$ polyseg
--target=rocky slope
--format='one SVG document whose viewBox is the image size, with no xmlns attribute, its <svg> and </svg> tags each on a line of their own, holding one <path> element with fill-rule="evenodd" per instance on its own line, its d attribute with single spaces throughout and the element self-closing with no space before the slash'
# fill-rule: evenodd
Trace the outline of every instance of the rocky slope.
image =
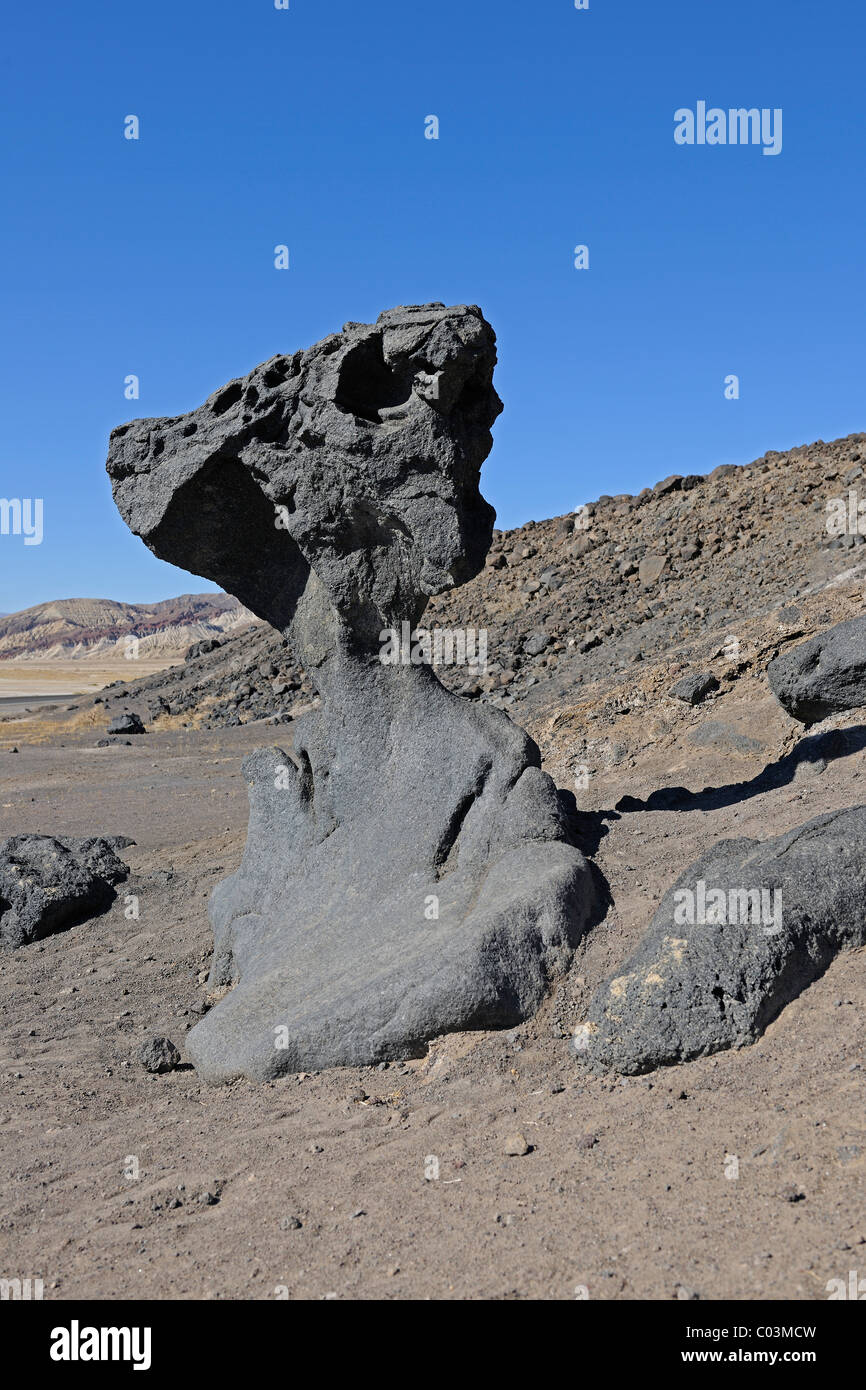
<svg viewBox="0 0 866 1390">
<path fill-rule="evenodd" d="M 514 711 L 516 718 L 530 722 L 575 696 L 614 686 L 625 672 L 633 685 L 644 663 L 664 659 L 663 680 L 707 657 L 707 644 L 719 650 L 723 674 L 730 680 L 742 659 L 746 625 L 766 619 L 781 607 L 824 592 L 849 572 L 857 579 L 866 558 L 862 535 L 833 535 L 827 531 L 828 502 L 865 486 L 866 434 L 855 434 L 830 443 L 821 441 L 783 453 L 771 451 L 744 467 L 723 465 L 708 476 L 671 477 L 636 495 L 603 496 L 580 512 L 496 533 L 484 572 L 451 594 L 432 599 L 422 621 L 424 628 L 486 632 L 486 671 L 445 664 L 438 671 L 447 686 Z M 134 707 L 146 717 L 216 727 L 293 714 L 311 698 L 308 681 L 283 639 L 264 625 L 230 638 L 209 652 L 199 648 L 186 666 L 104 692 L 108 704 Z M 790 618 L 786 636 L 796 636 L 797 618 Z"/>
</svg>

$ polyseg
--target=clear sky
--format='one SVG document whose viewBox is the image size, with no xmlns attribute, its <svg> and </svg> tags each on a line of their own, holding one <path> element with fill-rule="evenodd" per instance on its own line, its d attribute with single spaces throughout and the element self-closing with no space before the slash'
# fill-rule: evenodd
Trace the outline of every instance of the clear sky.
<svg viewBox="0 0 866 1390">
<path fill-rule="evenodd" d="M 479 303 L 499 334 L 498 389 L 505 403 L 482 484 L 505 526 L 564 512 L 602 492 L 634 491 L 672 472 L 700 472 L 776 449 L 866 429 L 864 17 L 863 0 L 593 0 L 581 11 L 569 0 L 295 0 L 283 11 L 270 0 L 20 1 L 6 10 L 0 109 L 0 268 L 3 314 L 0 431 L 0 498 L 43 498 L 43 543 L 0 534 L 0 612 L 67 595 L 148 601 L 212 587 L 154 559 L 118 518 L 103 469 L 109 429 L 130 417 L 180 414 L 259 362 L 402 302 Z M 699 103 L 783 111 L 782 153 L 766 156 L 761 145 L 677 145 L 674 112 Z M 274 269 L 275 245 L 289 245 L 290 269 Z M 124 400 L 124 378 L 140 377 L 140 400 Z M 574 246 L 589 246 L 589 270 L 574 269 Z M 126 116 L 139 117 L 140 139 L 124 139 Z M 439 140 L 425 139 L 425 117 L 439 117 Z M 725 377 L 739 376 L 739 399 L 725 399 Z"/>
</svg>

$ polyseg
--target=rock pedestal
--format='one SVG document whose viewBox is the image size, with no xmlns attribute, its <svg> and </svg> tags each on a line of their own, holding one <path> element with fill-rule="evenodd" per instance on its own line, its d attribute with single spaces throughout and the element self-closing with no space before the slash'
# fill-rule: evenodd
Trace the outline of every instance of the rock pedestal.
<svg viewBox="0 0 866 1390">
<path fill-rule="evenodd" d="M 288 636 L 321 698 L 321 707 L 295 722 L 293 747 L 259 749 L 244 762 L 251 805 L 247 847 L 238 873 L 216 888 L 210 905 L 216 945 L 210 985 L 231 991 L 187 1036 L 189 1055 L 205 1080 L 269 1079 L 287 1072 L 419 1055 L 430 1038 L 445 1031 L 514 1025 L 538 1007 L 553 975 L 564 969 L 589 916 L 593 895 L 588 866 L 570 842 L 556 792 L 533 742 L 499 710 L 471 703 L 445 690 L 430 665 L 414 665 L 388 636 L 417 626 L 429 597 L 478 574 L 490 542 L 495 513 L 479 494 L 480 471 L 501 404 L 492 386 L 495 337 L 477 307 L 431 305 L 387 311 L 372 325 L 351 324 L 304 352 L 273 358 L 184 417 L 133 422 L 112 432 L 108 466 L 117 505 L 128 524 L 158 556 L 212 579 Z"/>
</svg>

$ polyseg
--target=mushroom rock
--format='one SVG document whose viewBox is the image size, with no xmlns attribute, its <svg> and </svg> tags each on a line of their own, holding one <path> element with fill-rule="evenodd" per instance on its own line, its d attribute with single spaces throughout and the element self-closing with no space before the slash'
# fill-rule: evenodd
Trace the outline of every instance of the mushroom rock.
<svg viewBox="0 0 866 1390">
<path fill-rule="evenodd" d="M 187 1036 L 188 1054 L 206 1082 L 271 1078 L 290 1072 L 423 1055 L 429 1039 L 448 1031 L 512 1026 L 536 1010 L 586 926 L 595 898 L 588 864 L 571 842 L 558 795 L 533 741 L 500 710 L 471 702 L 444 689 L 431 665 L 385 659 L 389 632 L 416 628 L 429 598 L 478 574 L 491 541 L 494 513 L 479 491 L 480 468 L 492 445 L 491 427 L 502 407 L 493 385 L 495 335 L 477 307 L 430 305 L 387 310 L 373 325 L 352 323 L 303 352 L 272 358 L 181 417 L 135 421 L 112 431 L 107 468 L 125 522 L 159 557 L 213 580 L 288 637 L 322 701 L 295 722 L 292 748 L 259 748 L 243 762 L 251 800 L 248 838 L 240 868 L 214 890 L 209 908 L 216 942 L 209 985 L 230 991 Z"/>
</svg>

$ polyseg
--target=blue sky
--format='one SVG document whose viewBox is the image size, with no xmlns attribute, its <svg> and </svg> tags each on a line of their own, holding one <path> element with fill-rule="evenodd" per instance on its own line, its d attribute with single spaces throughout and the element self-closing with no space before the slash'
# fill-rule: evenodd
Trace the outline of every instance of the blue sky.
<svg viewBox="0 0 866 1390">
<path fill-rule="evenodd" d="M 776 449 L 866 429 L 864 299 L 866 202 L 862 62 L 866 24 L 860 0 L 730 0 L 724 5 L 595 0 L 582 12 L 569 0 L 365 0 L 292 0 L 286 12 L 266 0 L 151 0 L 142 5 L 48 2 L 7 11 L 0 107 L 2 333 L 0 497 L 44 498 L 43 543 L 0 534 L 0 612 L 67 595 L 149 601 L 211 586 L 153 558 L 116 515 L 103 467 L 109 429 L 132 416 L 179 414 L 274 352 L 292 350 L 400 302 L 478 302 L 499 334 L 498 389 L 506 405 L 482 482 L 505 527 L 563 512 L 603 492 L 634 491 L 672 472 L 700 472 Z M 752 146 L 677 146 L 673 112 L 703 100 L 711 106 L 783 109 L 783 150 L 773 158 Z M 291 269 L 274 269 L 274 245 L 290 246 Z M 590 270 L 574 270 L 574 245 L 589 245 Z M 126 115 L 140 117 L 140 140 L 123 139 Z M 124 378 L 140 377 L 140 400 L 124 400 Z M 440 118 L 439 140 L 424 139 L 425 116 Z M 729 373 L 740 377 L 740 399 L 724 398 Z"/>
</svg>

